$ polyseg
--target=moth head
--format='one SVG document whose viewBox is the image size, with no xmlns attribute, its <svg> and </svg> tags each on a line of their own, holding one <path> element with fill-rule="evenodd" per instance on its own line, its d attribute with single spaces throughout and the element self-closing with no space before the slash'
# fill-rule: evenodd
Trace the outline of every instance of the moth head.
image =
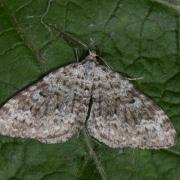
<svg viewBox="0 0 180 180">
<path fill-rule="evenodd" d="M 96 59 L 97 55 L 96 52 L 92 50 L 93 51 L 89 50 L 89 55 L 84 59 L 88 60 L 97 61 L 97 57 Z"/>
</svg>

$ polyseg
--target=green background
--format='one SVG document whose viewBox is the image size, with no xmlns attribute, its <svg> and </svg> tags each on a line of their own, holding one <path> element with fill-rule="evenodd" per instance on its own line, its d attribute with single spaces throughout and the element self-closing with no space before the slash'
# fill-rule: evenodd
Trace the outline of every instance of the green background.
<svg viewBox="0 0 180 180">
<path fill-rule="evenodd" d="M 32 0 L 0 0 L 0 103 L 2 104 L 15 93 L 32 82 L 39 79 L 42 75 L 53 69 L 76 61 L 74 53 L 74 49 L 78 49 L 80 59 L 83 58 L 86 51 L 79 43 L 81 41 L 85 43 L 90 47 L 99 49 L 99 54 L 103 57 L 107 64 L 115 70 L 126 74 L 131 77 L 144 77 L 144 80 L 133 81 L 136 87 L 158 103 L 168 115 L 174 125 L 177 132 L 177 145 L 168 150 L 156 150 L 120 149 L 112 149 L 92 139 L 91 138 L 92 147 L 102 166 L 105 176 L 109 180 L 127 180 L 131 179 L 144 180 L 178 180 L 180 177 L 180 141 L 179 137 L 180 127 L 180 3 L 176 0 L 166 1 L 158 0 L 154 1 L 146 0 Z M 50 145 L 42 144 L 34 140 L 29 140 L 15 139 L 7 137 L 0 137 L 0 180 L 92 180 L 98 180 L 103 178 L 92 158 L 86 145 L 81 132 L 66 143 Z M 47 24 L 51 24 L 56 25 L 61 33 L 51 29 Z"/>
</svg>

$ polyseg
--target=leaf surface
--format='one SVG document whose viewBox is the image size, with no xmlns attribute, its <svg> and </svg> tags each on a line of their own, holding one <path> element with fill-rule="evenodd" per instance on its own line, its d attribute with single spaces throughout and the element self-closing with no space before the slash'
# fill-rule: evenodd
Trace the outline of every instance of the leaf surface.
<svg viewBox="0 0 180 180">
<path fill-rule="evenodd" d="M 42 144 L 34 140 L 24 140 L 0 136 L 0 180 L 12 179 L 35 180 L 57 180 L 61 179 L 66 180 L 97 180 L 101 179 L 116 180 L 122 179 L 125 180 L 135 179 L 142 180 L 164 179 L 169 180 L 177 180 L 180 176 L 180 141 L 179 137 L 180 127 L 180 35 L 180 3 L 176 0 L 171 1 L 155 0 L 113 0 L 109 1 L 105 0 L 98 1 L 94 0 L 89 1 L 79 0 L 18 0 L 14 1 L 10 0 L 0 0 L 0 103 L 2 104 L 15 93 L 53 69 L 76 61 L 74 53 L 74 49 L 78 49 L 80 59 L 84 57 L 85 50 L 81 42 L 92 48 L 98 48 L 105 62 L 115 70 L 126 74 L 132 77 L 142 77 L 145 79 L 134 82 L 139 90 L 143 92 L 159 104 L 169 116 L 177 131 L 177 142 L 176 146 L 169 150 L 160 150 L 116 149 L 112 149 L 100 143 L 93 139 L 90 139 L 90 145 L 99 163 L 95 161 L 86 144 L 85 139 L 82 132 L 74 137 L 66 143 L 49 145 Z M 59 33 L 49 28 L 48 24 L 55 24 L 59 29 Z"/>
</svg>

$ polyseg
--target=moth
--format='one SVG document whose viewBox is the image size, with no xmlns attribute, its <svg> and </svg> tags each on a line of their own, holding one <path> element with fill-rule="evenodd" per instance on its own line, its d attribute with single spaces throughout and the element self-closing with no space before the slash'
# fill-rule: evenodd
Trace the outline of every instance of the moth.
<svg viewBox="0 0 180 180">
<path fill-rule="evenodd" d="M 122 148 L 127 147 L 153 149 L 167 148 L 175 144 L 176 132 L 171 123 L 168 117 L 154 102 L 134 88 L 128 78 L 99 63 L 94 52 L 91 52 L 83 61 L 75 63 L 62 67 L 46 76 L 41 80 L 19 93 L 0 108 L 0 134 L 13 137 L 29 138 L 38 140 L 43 143 L 61 143 L 65 142 L 85 127 L 89 135 L 112 148 Z"/>
</svg>

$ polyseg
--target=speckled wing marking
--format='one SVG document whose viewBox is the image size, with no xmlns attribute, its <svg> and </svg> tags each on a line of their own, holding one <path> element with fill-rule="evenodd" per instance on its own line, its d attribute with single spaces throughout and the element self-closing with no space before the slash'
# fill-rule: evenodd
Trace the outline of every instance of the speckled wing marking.
<svg viewBox="0 0 180 180">
<path fill-rule="evenodd" d="M 7 102 L 0 110 L 0 134 L 9 136 L 14 137 L 29 138 L 36 139 L 42 142 L 47 143 L 53 143 L 64 142 L 77 132 L 83 125 L 85 121 L 87 113 L 90 96 L 90 91 L 92 84 L 91 82 L 90 84 L 88 78 L 91 78 L 91 75 L 87 75 L 87 63 L 84 64 L 80 63 L 75 63 L 59 69 L 57 71 L 53 72 L 46 76 L 40 81 L 21 92 Z M 91 69 L 88 70 L 91 72 Z"/>
<path fill-rule="evenodd" d="M 162 110 L 149 99 L 135 89 L 128 79 L 104 66 L 98 64 L 96 60 L 96 54 L 92 53 L 81 63 L 74 63 L 59 69 L 46 76 L 40 81 L 21 92 L 7 102 L 0 110 L 0 134 L 15 137 L 29 138 L 36 139 L 44 143 L 52 143 L 65 142 L 80 129 L 86 127 L 90 135 L 109 146 L 114 148 L 121 147 L 134 147 L 155 149 L 166 148 L 174 145 L 176 133 L 167 116 Z"/>
<path fill-rule="evenodd" d="M 91 110 L 87 124 L 87 128 L 90 134 L 95 138 L 109 146 L 114 148 L 121 147 L 135 147 L 153 149 L 167 148 L 170 146 L 174 145 L 176 133 L 169 120 L 166 114 L 149 99 L 142 94 L 138 92 L 128 80 L 118 73 L 114 72 L 107 68 L 103 66 L 97 65 L 95 69 L 94 75 L 94 79 L 92 99 L 92 105 Z"/>
</svg>

